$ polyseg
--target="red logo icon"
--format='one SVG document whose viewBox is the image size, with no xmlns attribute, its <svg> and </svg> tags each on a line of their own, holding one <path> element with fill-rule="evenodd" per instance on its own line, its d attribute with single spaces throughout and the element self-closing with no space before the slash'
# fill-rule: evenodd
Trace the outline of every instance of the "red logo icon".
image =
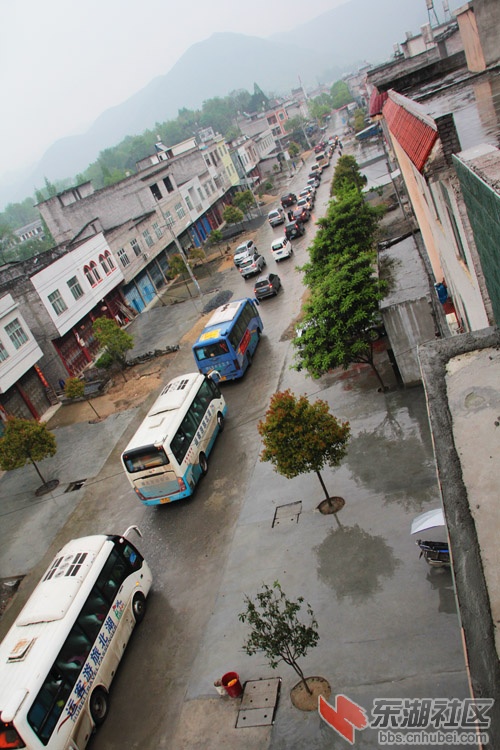
<svg viewBox="0 0 500 750">
<path fill-rule="evenodd" d="M 335 706 L 330 705 L 320 694 L 318 705 L 318 710 L 321 717 L 327 724 L 352 745 L 354 744 L 355 729 L 362 730 L 366 728 L 369 724 L 365 709 L 342 694 L 336 696 Z"/>
</svg>

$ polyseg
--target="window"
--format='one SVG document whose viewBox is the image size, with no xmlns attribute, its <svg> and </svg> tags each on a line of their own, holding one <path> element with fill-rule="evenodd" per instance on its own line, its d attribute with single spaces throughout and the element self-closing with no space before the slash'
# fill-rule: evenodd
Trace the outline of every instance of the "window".
<svg viewBox="0 0 500 750">
<path fill-rule="evenodd" d="M 9 356 L 9 355 L 2 342 L 0 340 L 0 362 L 2 362 L 6 360 Z"/>
<path fill-rule="evenodd" d="M 202 202 L 204 200 L 204 196 L 202 191 L 201 188 L 198 187 L 197 189 L 199 196 L 199 197 Z"/>
<path fill-rule="evenodd" d="M 193 209 L 193 205 L 189 197 L 190 196 L 185 196 L 185 201 L 188 208 L 191 212 Z"/>
<path fill-rule="evenodd" d="M 172 215 L 170 211 L 169 211 L 164 212 L 164 213 L 166 225 L 170 227 L 174 224 L 174 221 Z"/>
<path fill-rule="evenodd" d="M 130 244 L 136 256 L 142 255 L 141 254 L 141 249 L 139 245 L 138 240 L 134 238 L 130 242 Z"/>
<path fill-rule="evenodd" d="M 175 210 L 179 219 L 182 219 L 186 214 L 184 209 L 181 203 L 179 203 L 175 205 Z"/>
<path fill-rule="evenodd" d="M 77 300 L 82 297 L 84 293 L 82 288 L 76 276 L 73 276 L 67 283 L 70 290 L 75 300 Z"/>
<path fill-rule="evenodd" d="M 150 189 L 153 195 L 156 200 L 161 200 L 162 196 L 161 192 L 157 184 L 150 185 Z"/>
<path fill-rule="evenodd" d="M 95 283 L 97 284 L 101 281 L 101 276 L 97 267 L 97 264 L 94 260 L 90 265 L 90 270 L 94 279 Z"/>
<path fill-rule="evenodd" d="M 154 242 L 149 231 L 147 229 L 143 231 L 143 236 L 146 243 L 149 248 L 151 248 L 154 244 Z"/>
<path fill-rule="evenodd" d="M 153 223 L 152 227 L 155 232 L 158 239 L 159 239 L 162 237 L 163 233 L 161 228 L 157 221 L 154 223 Z"/>
<path fill-rule="evenodd" d="M 171 180 L 169 176 L 168 176 L 163 179 L 163 182 L 166 188 L 168 193 L 170 193 L 174 191 L 174 188 L 172 184 Z"/>
<path fill-rule="evenodd" d="M 16 317 L 12 322 L 5 326 L 5 330 L 12 342 L 16 350 L 20 348 L 24 344 L 28 341 L 28 336 L 27 336 L 18 319 Z"/>
<path fill-rule="evenodd" d="M 56 290 L 48 295 L 48 299 L 57 315 L 62 314 L 66 309 L 67 311 L 67 306 L 59 291 L 60 290 Z"/>
<path fill-rule="evenodd" d="M 105 258 L 107 262 L 108 266 L 110 270 L 114 270 L 115 266 L 114 261 L 110 252 L 111 251 L 106 251 L 105 254 Z"/>
<path fill-rule="evenodd" d="M 109 274 L 111 269 L 108 266 L 107 260 L 103 255 L 99 255 L 99 262 L 103 270 L 106 275 Z"/>
<path fill-rule="evenodd" d="M 130 262 L 129 258 L 124 248 L 120 248 L 122 249 L 119 249 L 117 255 L 121 262 L 124 267 L 129 266 Z"/>
</svg>

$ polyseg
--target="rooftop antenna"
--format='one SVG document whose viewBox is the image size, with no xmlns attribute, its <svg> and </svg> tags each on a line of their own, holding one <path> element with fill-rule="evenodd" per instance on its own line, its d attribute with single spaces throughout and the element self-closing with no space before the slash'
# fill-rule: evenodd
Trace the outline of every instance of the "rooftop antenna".
<svg viewBox="0 0 500 750">
<path fill-rule="evenodd" d="M 429 24 L 432 26 L 431 15 L 431 11 L 434 15 L 436 25 L 440 25 L 439 18 L 438 20 L 437 14 L 434 7 L 434 0 L 426 0 L 427 9 L 428 13 Z"/>
</svg>

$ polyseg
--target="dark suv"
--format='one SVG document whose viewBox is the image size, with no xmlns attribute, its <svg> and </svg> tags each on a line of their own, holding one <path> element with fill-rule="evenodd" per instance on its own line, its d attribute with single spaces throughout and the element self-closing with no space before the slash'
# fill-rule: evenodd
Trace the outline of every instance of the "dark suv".
<svg viewBox="0 0 500 750">
<path fill-rule="evenodd" d="M 305 234 L 305 229 L 303 223 L 299 221 L 294 221 L 285 225 L 285 236 L 290 240 L 295 238 L 300 237 Z"/>
<path fill-rule="evenodd" d="M 297 196 L 293 193 L 289 193 L 287 194 L 282 196 L 281 199 L 281 205 L 285 208 L 289 207 L 295 204 L 297 200 Z"/>
</svg>

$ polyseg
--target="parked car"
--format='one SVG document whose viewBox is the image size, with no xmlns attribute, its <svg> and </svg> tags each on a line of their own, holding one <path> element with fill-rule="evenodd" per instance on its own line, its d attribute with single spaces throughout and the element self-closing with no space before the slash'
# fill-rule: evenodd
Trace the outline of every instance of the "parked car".
<svg viewBox="0 0 500 750">
<path fill-rule="evenodd" d="M 314 199 L 309 197 L 303 197 L 298 200 L 296 208 L 294 213 L 299 209 L 305 209 L 310 212 L 311 212 L 313 207 L 314 201 Z"/>
<path fill-rule="evenodd" d="M 283 208 L 286 208 L 291 206 L 295 204 L 297 200 L 297 196 L 293 193 L 289 193 L 284 195 L 281 197 L 281 204 Z"/>
<path fill-rule="evenodd" d="M 242 261 L 239 266 L 239 270 L 241 275 L 245 278 L 247 278 L 253 275 L 260 273 L 265 266 L 266 262 L 263 256 L 257 253 L 254 254 L 254 255 Z"/>
<path fill-rule="evenodd" d="M 248 240 L 237 247 L 234 253 L 233 260 L 235 265 L 239 267 L 242 262 L 252 256 L 257 252 L 257 248 L 253 241 L 254 240 Z"/>
<path fill-rule="evenodd" d="M 269 224 L 273 227 L 277 226 L 284 223 L 286 218 L 283 210 L 280 206 L 279 208 L 272 210 L 268 213 L 268 218 Z"/>
<path fill-rule="evenodd" d="M 316 163 L 311 166 L 311 172 L 309 176 L 312 177 L 316 174 L 321 178 L 322 172 L 322 167 L 317 163 Z"/>
<path fill-rule="evenodd" d="M 300 237 L 305 233 L 305 229 L 303 223 L 299 221 L 293 221 L 285 225 L 285 237 L 290 240 L 295 238 Z"/>
<path fill-rule="evenodd" d="M 315 146 L 314 151 L 317 154 L 324 151 L 325 147 L 326 144 L 322 141 L 321 141 Z"/>
<path fill-rule="evenodd" d="M 268 273 L 268 274 L 260 276 L 255 283 L 254 288 L 254 295 L 258 300 L 269 296 L 276 296 L 281 288 L 281 281 L 279 276 L 274 273 Z"/>
<path fill-rule="evenodd" d="M 304 207 L 300 207 L 295 209 L 293 213 L 293 217 L 294 221 L 305 223 L 310 220 L 310 211 Z"/>
<path fill-rule="evenodd" d="M 284 236 L 283 236 L 273 241 L 271 245 L 271 251 L 274 258 L 277 262 L 290 257 L 293 253 L 291 242 Z"/>
</svg>

